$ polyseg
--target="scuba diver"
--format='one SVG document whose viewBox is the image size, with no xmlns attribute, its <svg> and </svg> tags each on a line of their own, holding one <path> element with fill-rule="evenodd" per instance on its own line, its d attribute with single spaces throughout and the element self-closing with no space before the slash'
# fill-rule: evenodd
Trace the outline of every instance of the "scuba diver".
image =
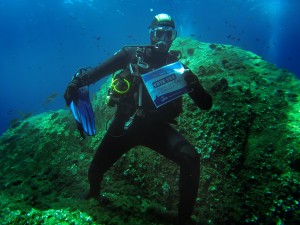
<svg viewBox="0 0 300 225">
<path fill-rule="evenodd" d="M 149 27 L 151 45 L 147 46 L 126 46 L 117 52 L 110 58 L 91 70 L 85 70 L 71 81 L 67 87 L 64 96 L 68 107 L 72 101 L 76 101 L 77 90 L 82 87 L 96 82 L 100 79 L 121 70 L 121 72 L 115 78 L 125 82 L 124 92 L 111 90 L 108 104 L 117 107 L 115 116 L 100 144 L 89 167 L 88 176 L 90 188 L 84 199 L 94 198 L 100 201 L 101 199 L 100 190 L 101 182 L 106 171 L 125 153 L 131 149 L 139 145 L 148 147 L 178 164 L 180 168 L 179 189 L 178 219 L 177 224 L 181 225 L 192 224 L 191 216 L 196 200 L 199 182 L 200 158 L 198 153 L 194 147 L 175 129 L 171 125 L 176 123 L 176 119 L 182 111 L 182 96 L 158 108 L 154 104 L 143 83 L 140 75 L 178 61 L 181 55 L 179 51 L 170 51 L 171 44 L 175 40 L 177 33 L 174 20 L 167 14 L 157 14 Z M 212 97 L 204 90 L 197 77 L 184 65 L 185 71 L 183 75 L 188 87 L 192 90 L 188 94 L 197 106 L 204 110 L 209 110 L 212 106 Z"/>
</svg>

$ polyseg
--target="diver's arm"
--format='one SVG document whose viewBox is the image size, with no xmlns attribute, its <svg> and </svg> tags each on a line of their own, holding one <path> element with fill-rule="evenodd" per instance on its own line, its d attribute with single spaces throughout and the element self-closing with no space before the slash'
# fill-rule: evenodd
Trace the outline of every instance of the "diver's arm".
<svg viewBox="0 0 300 225">
<path fill-rule="evenodd" d="M 93 69 L 85 71 L 81 74 L 73 78 L 72 80 L 67 87 L 64 96 L 67 105 L 69 106 L 72 100 L 76 100 L 77 92 L 78 88 L 94 83 L 100 79 L 123 68 L 125 68 L 128 63 L 131 59 L 132 55 L 134 55 L 134 49 L 132 48 L 122 48 L 122 49 L 109 59 Z"/>
<path fill-rule="evenodd" d="M 189 95 L 197 106 L 202 109 L 204 110 L 208 110 L 212 107 L 212 103 L 213 103 L 211 95 L 208 94 L 200 83 L 198 77 L 190 70 L 188 68 L 186 73 L 185 71 L 185 79 L 187 83 L 192 90 L 192 91 L 188 93 Z"/>
<path fill-rule="evenodd" d="M 128 63 L 130 58 L 128 50 L 126 50 L 122 48 L 110 58 L 102 63 L 96 67 L 92 69 L 88 70 L 84 73 L 78 76 L 79 87 L 89 85 L 96 82 L 102 78 L 115 72 L 123 68 L 125 68 Z"/>
</svg>

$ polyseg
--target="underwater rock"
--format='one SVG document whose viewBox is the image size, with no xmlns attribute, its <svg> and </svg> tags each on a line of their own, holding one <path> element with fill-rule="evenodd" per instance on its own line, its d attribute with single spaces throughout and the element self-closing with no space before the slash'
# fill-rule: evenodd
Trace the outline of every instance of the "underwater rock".
<svg viewBox="0 0 300 225">
<path fill-rule="evenodd" d="M 187 53 L 189 56 L 193 56 L 195 51 L 195 49 L 191 48 L 189 49 L 187 49 Z"/>
<path fill-rule="evenodd" d="M 233 46 L 205 43 L 189 39 L 177 38 L 172 49 L 181 50 L 183 54 L 182 61 L 199 77 L 201 84 L 213 95 L 214 105 L 210 111 L 200 111 L 188 97 L 184 96 L 184 111 L 178 119 L 178 130 L 195 146 L 201 157 L 201 176 L 198 195 L 194 212 L 194 218 L 214 224 L 296 224 L 300 222 L 300 174 L 299 170 L 300 148 L 300 83 L 294 75 L 285 70 L 279 69 L 252 53 Z M 66 110 L 45 113 L 27 118 L 5 132 L 0 139 L 0 224 L 7 224 L 52 222 L 57 224 L 65 221 L 76 224 L 170 224 L 176 215 L 178 200 L 178 182 L 179 170 L 177 165 L 148 149 L 139 146 L 123 156 L 105 175 L 102 187 L 103 193 L 113 201 L 108 207 L 99 206 L 94 200 L 83 201 L 78 198 L 88 187 L 87 171 L 92 158 L 106 130 L 106 124 L 114 113 L 114 108 L 106 107 L 105 102 L 109 79 L 93 97 L 93 103 L 98 133 L 82 141 L 70 112 Z"/>
<path fill-rule="evenodd" d="M 221 92 L 227 90 L 229 86 L 228 85 L 228 81 L 224 78 L 223 77 L 220 81 L 216 82 L 214 86 L 211 89 L 212 93 L 215 93 L 219 91 Z"/>
</svg>

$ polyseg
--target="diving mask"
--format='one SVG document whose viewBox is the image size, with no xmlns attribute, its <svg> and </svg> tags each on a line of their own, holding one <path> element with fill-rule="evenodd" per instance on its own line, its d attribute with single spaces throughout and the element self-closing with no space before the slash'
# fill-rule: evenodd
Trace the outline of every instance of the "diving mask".
<svg viewBox="0 0 300 225">
<path fill-rule="evenodd" d="M 153 29 L 150 29 L 149 31 L 150 33 L 152 38 L 156 41 L 174 41 L 177 36 L 177 32 L 174 28 L 170 27 L 157 27 Z"/>
</svg>

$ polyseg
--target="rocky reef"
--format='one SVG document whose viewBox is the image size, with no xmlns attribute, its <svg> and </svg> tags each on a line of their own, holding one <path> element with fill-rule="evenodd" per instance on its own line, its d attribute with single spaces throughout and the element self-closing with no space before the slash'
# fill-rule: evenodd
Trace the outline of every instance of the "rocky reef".
<svg viewBox="0 0 300 225">
<path fill-rule="evenodd" d="M 205 224 L 300 224 L 300 82 L 294 75 L 267 62 L 257 55 L 234 46 L 198 42 L 190 39 L 178 38 L 172 47 L 182 52 L 182 61 L 198 76 L 202 84 L 213 95 L 214 105 L 210 111 L 200 111 L 188 97 L 184 95 L 184 111 L 178 119 L 177 129 L 194 145 L 201 157 L 201 175 L 198 195 L 193 217 Z M 103 194 L 109 198 L 109 203 L 104 206 L 93 200 L 81 200 L 80 196 L 88 187 L 87 170 L 94 153 L 106 130 L 106 124 L 114 113 L 114 109 L 105 105 L 105 99 L 110 81 L 107 81 L 93 97 L 93 103 L 98 131 L 96 136 L 81 139 L 69 110 L 61 110 L 49 112 L 27 118 L 5 132 L 0 139 L 0 224 L 141 224 L 171 224 L 176 215 L 178 200 L 178 166 L 149 149 L 140 146 L 126 154 L 106 173 L 103 185 Z"/>
</svg>

